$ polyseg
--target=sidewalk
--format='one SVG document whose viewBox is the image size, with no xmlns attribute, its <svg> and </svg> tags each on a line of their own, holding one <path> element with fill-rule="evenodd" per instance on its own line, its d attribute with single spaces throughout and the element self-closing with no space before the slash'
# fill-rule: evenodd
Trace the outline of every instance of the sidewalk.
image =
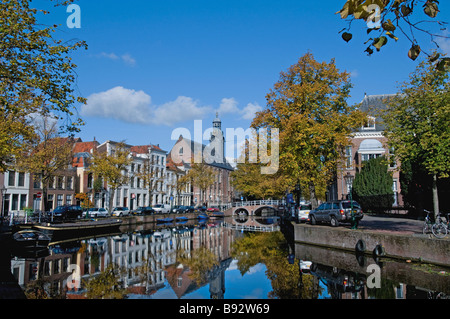
<svg viewBox="0 0 450 319">
<path fill-rule="evenodd" d="M 359 224 L 358 229 L 367 230 L 378 232 L 390 233 L 407 235 L 408 234 L 416 236 L 427 236 L 423 234 L 423 229 L 424 221 L 405 218 L 393 217 L 380 217 L 376 216 L 364 215 L 364 217 Z M 449 239 L 448 235 L 445 239 Z"/>
</svg>

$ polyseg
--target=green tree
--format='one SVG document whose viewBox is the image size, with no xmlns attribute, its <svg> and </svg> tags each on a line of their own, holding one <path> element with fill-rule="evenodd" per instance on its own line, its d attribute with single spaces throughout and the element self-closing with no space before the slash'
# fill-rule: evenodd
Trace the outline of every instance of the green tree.
<svg viewBox="0 0 450 319">
<path fill-rule="evenodd" d="M 47 193 L 49 185 L 53 183 L 55 178 L 63 171 L 65 171 L 71 167 L 72 159 L 72 151 L 75 140 L 70 137 L 61 137 L 58 131 L 57 122 L 47 118 L 43 118 L 42 121 L 36 120 L 34 122 L 37 137 L 31 145 L 31 151 L 25 151 L 17 155 L 16 160 L 16 167 L 20 170 L 32 173 L 35 179 L 40 179 L 42 186 L 44 212 L 49 210 Z"/>
<path fill-rule="evenodd" d="M 436 69 L 431 62 L 425 61 L 420 63 L 414 72 L 410 75 L 410 79 L 400 87 L 400 91 L 396 98 L 391 100 L 387 108 L 382 115 L 386 129 L 385 133 L 389 141 L 390 146 L 395 149 L 395 155 L 401 163 L 409 161 L 419 164 L 432 178 L 432 186 L 434 213 L 437 214 L 439 210 L 439 204 L 437 182 L 438 178 L 447 178 L 450 174 L 450 121 L 450 92 L 449 71 L 441 71 Z"/>
<path fill-rule="evenodd" d="M 216 174 L 211 166 L 207 164 L 202 162 L 203 163 L 191 163 L 191 168 L 186 175 L 186 180 L 190 180 L 191 184 L 199 188 L 200 192 L 200 204 L 203 204 L 207 200 L 205 197 L 207 188 L 211 186 L 214 182 L 216 178 Z"/>
<path fill-rule="evenodd" d="M 106 152 L 101 152 L 95 151 L 91 159 L 91 164 L 88 169 L 98 178 L 101 177 L 108 186 L 110 191 L 109 202 L 109 211 L 112 211 L 114 195 L 118 188 L 128 183 L 129 177 L 127 174 L 127 168 L 131 163 L 132 159 L 131 159 L 129 150 L 126 148 L 124 143 L 118 143 L 110 155 Z"/>
<path fill-rule="evenodd" d="M 391 209 L 394 202 L 392 184 L 393 186 L 393 180 L 391 172 L 388 171 L 388 166 L 385 157 L 379 157 L 371 159 L 363 164 L 363 166 L 360 172 L 356 174 L 353 184 L 352 191 L 353 199 L 357 201 L 362 207 L 364 211 L 369 211 L 380 212 Z"/>
<path fill-rule="evenodd" d="M 113 264 L 109 264 L 106 269 L 97 276 L 91 279 L 86 283 L 87 297 L 89 299 L 122 299 L 126 298 L 127 292 L 124 283 L 121 279 L 126 274 L 126 270 L 123 269 Z"/>
<path fill-rule="evenodd" d="M 26 0 L 5 0 L 0 2 L 0 171 L 4 171 L 13 158 L 29 147 L 34 137 L 34 131 L 29 115 L 38 114 L 44 117 L 51 115 L 56 118 L 64 121 L 64 128 L 66 132 L 71 133 L 76 132 L 82 123 L 80 118 L 72 119 L 76 111 L 76 103 L 86 103 L 86 100 L 75 93 L 76 73 L 76 65 L 72 62 L 70 54 L 81 47 L 88 48 L 83 41 L 71 41 L 63 42 L 53 37 L 58 25 L 46 26 L 38 23 L 38 14 L 48 14 L 49 12 L 30 7 L 32 1 Z"/>
<path fill-rule="evenodd" d="M 354 20 L 364 20 L 367 27 L 367 35 L 368 39 L 364 44 L 369 44 L 365 51 L 369 55 L 373 54 L 374 50 L 378 51 L 390 41 L 389 39 L 397 41 L 399 36 L 405 37 L 411 44 L 408 54 L 410 59 L 415 60 L 422 51 L 434 59 L 438 59 L 439 56 L 429 54 L 423 51 L 418 42 L 416 34 L 421 33 L 429 35 L 432 43 L 439 49 L 436 38 L 449 38 L 440 32 L 444 28 L 447 23 L 435 19 L 440 11 L 439 8 L 439 1 L 435 0 L 347 0 L 341 10 L 337 12 L 342 18 L 348 20 L 348 27 L 340 31 L 344 40 L 348 42 L 352 39 L 353 35 L 350 31 Z M 440 60 L 441 65 L 450 63 L 449 58 L 444 58 Z"/>
<path fill-rule="evenodd" d="M 348 105 L 346 101 L 349 96 L 351 86 L 349 74 L 338 70 L 333 59 L 330 63 L 316 61 L 310 52 L 301 57 L 298 62 L 290 67 L 287 72 L 282 72 L 279 80 L 267 96 L 267 108 L 256 115 L 251 126 L 256 129 L 265 128 L 279 128 L 279 164 L 280 170 L 284 177 L 290 184 L 291 188 L 298 183 L 307 190 L 313 206 L 317 208 L 317 197 L 324 197 L 327 184 L 334 178 L 338 163 L 341 159 L 344 149 L 349 143 L 349 136 L 353 129 L 361 126 L 366 116 L 355 107 Z"/>
</svg>

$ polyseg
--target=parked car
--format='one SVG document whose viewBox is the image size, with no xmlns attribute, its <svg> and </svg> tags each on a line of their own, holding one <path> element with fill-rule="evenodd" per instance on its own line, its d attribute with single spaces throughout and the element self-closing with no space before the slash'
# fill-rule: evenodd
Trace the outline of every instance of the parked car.
<svg viewBox="0 0 450 319">
<path fill-rule="evenodd" d="M 80 218 L 82 215 L 82 209 L 80 206 L 72 205 L 66 205 L 64 206 L 59 206 L 55 208 L 51 214 L 52 214 L 54 219 L 58 219 L 67 220 Z"/>
<path fill-rule="evenodd" d="M 192 211 L 192 210 L 189 206 L 179 205 L 181 206 L 176 206 L 172 211 L 173 213 L 182 214 L 187 213 Z"/>
<path fill-rule="evenodd" d="M 178 213 L 178 210 L 182 207 L 184 207 L 180 205 L 176 205 L 172 207 L 171 212 L 174 213 Z"/>
<path fill-rule="evenodd" d="M 104 208 L 90 208 L 87 212 L 83 212 L 83 216 L 84 218 L 87 214 L 87 217 L 91 218 L 104 217 L 109 217 L 110 215 L 108 210 Z"/>
<path fill-rule="evenodd" d="M 140 215 L 153 214 L 154 212 L 153 208 L 151 206 L 147 206 L 145 207 L 139 207 L 131 212 L 134 215 Z"/>
<path fill-rule="evenodd" d="M 130 214 L 130 210 L 126 207 L 115 207 L 113 210 L 111 215 L 114 216 L 123 217 L 121 216 L 126 216 Z"/>
<path fill-rule="evenodd" d="M 353 207 L 353 212 L 354 216 L 357 221 L 361 220 L 363 218 L 363 214 L 362 210 L 360 206 L 356 201 L 344 200 L 337 201 L 333 201 L 322 203 L 319 207 L 315 209 L 310 211 L 309 216 L 310 221 L 312 225 L 323 222 L 328 223 L 335 227 L 342 223 L 351 223 L 352 219 L 352 211 L 351 207 Z"/>
<path fill-rule="evenodd" d="M 212 212 L 218 212 L 220 211 L 218 207 L 208 207 L 206 211 L 211 213 Z"/>
<path fill-rule="evenodd" d="M 170 205 L 166 204 L 157 204 L 152 207 L 155 212 L 155 213 L 166 214 L 170 213 Z"/>
<path fill-rule="evenodd" d="M 192 209 L 192 211 L 202 212 L 206 212 L 207 209 L 206 206 L 199 206 L 195 208 L 194 206 L 187 206 L 191 208 L 189 209 Z"/>
<path fill-rule="evenodd" d="M 309 219 L 309 214 L 312 208 L 311 204 L 300 204 L 299 208 L 297 210 L 297 216 L 295 216 L 297 222 L 307 222 Z"/>
</svg>

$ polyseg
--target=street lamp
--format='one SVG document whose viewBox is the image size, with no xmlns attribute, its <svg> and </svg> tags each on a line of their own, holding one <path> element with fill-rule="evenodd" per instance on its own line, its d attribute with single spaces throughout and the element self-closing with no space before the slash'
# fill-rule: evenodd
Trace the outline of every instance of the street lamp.
<svg viewBox="0 0 450 319">
<path fill-rule="evenodd" d="M 5 210 L 4 209 L 5 196 L 7 191 L 7 189 L 4 185 L 0 190 L 1 191 L 2 201 L 1 219 L 1 225 L 3 225 L 4 213 Z"/>
<path fill-rule="evenodd" d="M 349 173 L 351 172 L 347 172 L 346 176 L 344 176 L 345 181 L 347 185 L 348 195 L 348 199 L 350 200 L 351 210 L 351 221 L 352 225 L 351 229 L 355 229 L 357 228 L 357 224 L 355 218 L 354 212 L 353 209 L 352 190 L 352 185 L 354 180 L 354 176 Z"/>
</svg>

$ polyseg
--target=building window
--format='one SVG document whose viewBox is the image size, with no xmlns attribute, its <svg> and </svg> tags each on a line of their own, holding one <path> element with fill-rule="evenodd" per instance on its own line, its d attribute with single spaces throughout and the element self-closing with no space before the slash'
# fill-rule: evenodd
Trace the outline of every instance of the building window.
<svg viewBox="0 0 450 319">
<path fill-rule="evenodd" d="M 8 186 L 15 186 L 15 172 L 13 171 L 9 171 Z"/>
<path fill-rule="evenodd" d="M 392 148 L 389 148 L 389 168 L 396 168 L 396 162 L 394 154 L 394 148 L 390 147 Z"/>
<path fill-rule="evenodd" d="M 88 173 L 87 184 L 87 188 L 92 188 L 93 186 L 93 176 L 91 172 L 89 175 Z"/>
<path fill-rule="evenodd" d="M 50 189 L 54 189 L 54 177 L 49 177 L 49 181 L 48 188 Z"/>
<path fill-rule="evenodd" d="M 364 130 L 374 130 L 375 128 L 375 117 L 368 116 L 368 118 L 366 122 L 362 128 Z"/>
<path fill-rule="evenodd" d="M 25 185 L 25 173 L 21 172 L 22 173 L 18 173 L 18 186 L 20 187 L 24 187 Z"/>
<path fill-rule="evenodd" d="M 48 194 L 48 209 L 50 210 L 54 209 L 53 208 L 54 195 L 52 194 Z"/>
<path fill-rule="evenodd" d="M 346 146 L 345 154 L 346 162 L 346 169 L 352 169 L 353 165 L 352 164 L 352 146 Z"/>
<path fill-rule="evenodd" d="M 57 197 L 57 206 L 62 206 L 63 204 L 63 196 L 62 194 L 58 194 Z"/>
<path fill-rule="evenodd" d="M 33 187 L 36 189 L 40 189 L 41 187 L 41 175 L 34 175 L 33 180 Z"/>
<path fill-rule="evenodd" d="M 67 188 L 68 190 L 72 190 L 73 188 L 73 177 L 67 177 Z"/>
<path fill-rule="evenodd" d="M 72 203 L 72 195 L 66 195 L 66 203 L 67 205 L 71 205 Z"/>
<path fill-rule="evenodd" d="M 371 159 L 380 157 L 382 155 L 380 154 L 361 154 L 361 158 L 362 162 L 367 161 Z"/>
<path fill-rule="evenodd" d="M 20 197 L 20 210 L 26 209 L 24 208 L 27 207 L 27 195 L 25 194 L 21 194 Z"/>
<path fill-rule="evenodd" d="M 17 194 L 13 194 L 12 197 L 11 210 L 16 211 L 14 210 L 18 210 L 19 200 L 19 195 Z"/>
<path fill-rule="evenodd" d="M 58 177 L 57 182 L 57 188 L 61 190 L 64 189 L 64 177 Z"/>
</svg>

